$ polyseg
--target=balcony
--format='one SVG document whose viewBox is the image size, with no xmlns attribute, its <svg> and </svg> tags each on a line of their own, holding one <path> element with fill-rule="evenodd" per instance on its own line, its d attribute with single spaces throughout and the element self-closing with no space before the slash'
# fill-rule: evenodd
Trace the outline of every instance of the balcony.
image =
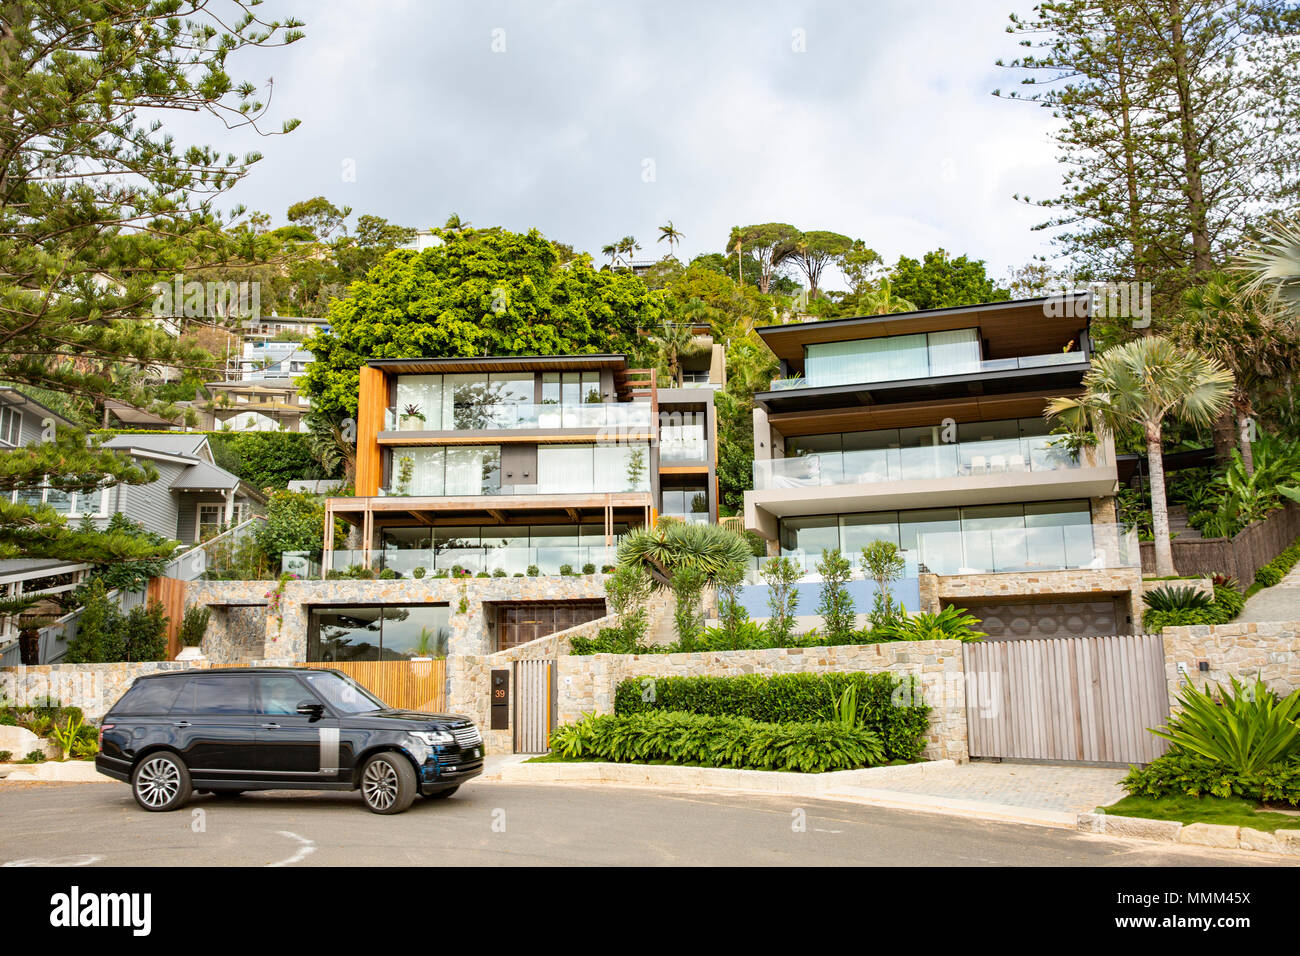
<svg viewBox="0 0 1300 956">
<path fill-rule="evenodd" d="M 824 381 L 816 376 L 773 379 L 770 384 L 771 391 L 785 391 L 809 388 L 830 387 L 847 384 L 874 384 L 893 381 L 907 381 L 917 378 L 941 378 L 957 375 L 970 375 L 1020 370 L 1027 370 L 1077 364 L 1088 365 L 1088 357 L 1084 352 L 1072 351 L 969 362 L 945 369 L 942 373 L 900 378 L 892 377 L 871 377 L 864 369 L 864 376 L 860 382 L 848 383 L 837 381 Z"/>
<path fill-rule="evenodd" d="M 793 458 L 754 461 L 754 490 L 868 484 L 880 482 L 946 479 L 1063 471 L 1085 467 L 1080 459 L 1054 444 L 1060 436 L 1033 436 L 1027 437 L 915 447 L 862 450 L 816 454 Z"/>
<path fill-rule="evenodd" d="M 702 463 L 708 461 L 708 444 L 702 437 L 692 439 L 661 439 L 659 445 L 660 464 L 689 463 Z"/>
<path fill-rule="evenodd" d="M 384 430 L 391 432 L 424 432 L 429 431 L 555 429 L 585 428 L 589 429 L 622 428 L 633 426 L 649 428 L 653 422 L 653 408 L 647 403 L 620 402 L 580 404 L 521 404 L 459 405 L 451 409 L 450 425 L 438 409 L 428 416 L 418 408 L 388 407 L 385 412 Z"/>
<path fill-rule="evenodd" d="M 1121 568 L 1141 568 L 1140 545 L 1136 532 L 1117 525 L 1075 525 L 1039 527 L 918 533 L 914 547 L 900 551 L 905 563 L 904 579 L 923 573 L 946 575 L 1024 573 L 1070 570 L 1097 570 Z M 782 552 L 801 569 L 805 579 L 820 580 L 816 567 L 823 555 L 796 550 Z M 762 581 L 759 569 L 768 558 L 752 558 L 746 579 L 754 583 Z M 856 561 L 856 553 L 845 555 Z"/>
<path fill-rule="evenodd" d="M 1108 439 L 1095 448 L 1084 448 L 1078 457 L 1052 443 L 1060 437 L 1042 435 L 926 446 L 836 452 L 754 462 L 754 490 L 745 493 L 746 525 L 770 536 L 775 533 L 775 520 L 781 517 L 1100 497 L 1115 494 L 1117 475 L 1112 442 Z"/>
<path fill-rule="evenodd" d="M 530 567 L 536 566 L 541 575 L 558 575 L 562 567 L 567 566 L 577 573 L 590 563 L 597 571 L 617 563 L 616 546 L 561 545 L 540 547 L 506 547 L 494 548 L 394 549 L 372 552 L 372 562 L 375 572 L 388 568 L 404 578 L 412 578 L 417 568 L 424 568 L 423 578 L 433 577 L 440 572 L 451 573 L 458 568 L 471 574 L 504 572 L 507 576 L 526 575 Z M 359 550 L 332 552 L 331 570 L 342 572 L 363 564 L 363 552 Z"/>
</svg>

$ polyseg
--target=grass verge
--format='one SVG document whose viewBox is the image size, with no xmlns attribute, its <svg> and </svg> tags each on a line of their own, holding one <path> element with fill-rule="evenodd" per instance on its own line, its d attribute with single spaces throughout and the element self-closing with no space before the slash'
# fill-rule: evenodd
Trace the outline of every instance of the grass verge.
<svg viewBox="0 0 1300 956">
<path fill-rule="evenodd" d="M 1300 829 L 1300 817 L 1282 813 L 1257 810 L 1255 802 L 1240 798 L 1196 797 L 1184 796 L 1155 798 L 1140 796 L 1128 796 L 1111 805 L 1097 809 L 1105 814 L 1180 822 L 1187 824 L 1200 822 L 1220 825 L 1243 826 L 1266 832 L 1273 832 L 1279 829 Z"/>
</svg>

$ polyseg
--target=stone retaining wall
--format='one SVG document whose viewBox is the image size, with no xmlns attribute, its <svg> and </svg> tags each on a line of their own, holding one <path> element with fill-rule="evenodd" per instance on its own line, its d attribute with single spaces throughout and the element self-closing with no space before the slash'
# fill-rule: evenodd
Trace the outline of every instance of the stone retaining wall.
<svg viewBox="0 0 1300 956">
<path fill-rule="evenodd" d="M 63 706 L 80 707 L 87 719 L 97 720 L 102 717 L 138 677 L 153 673 L 206 667 L 208 662 L 167 662 L 114 663 L 108 664 L 66 664 L 19 666 L 0 669 L 0 704 L 22 708 L 53 699 Z"/>
<path fill-rule="evenodd" d="M 1166 659 L 1166 673 L 1171 703 L 1187 681 L 1202 689 L 1208 682 L 1227 686 L 1234 675 L 1239 680 L 1253 680 L 1257 676 L 1278 693 L 1285 695 L 1300 687 L 1300 622 L 1267 622 L 1191 626 L 1165 627 L 1162 632 Z M 1208 665 L 1208 671 L 1200 670 L 1201 661 Z M 1185 672 L 1179 673 L 1179 664 L 1184 666 Z"/>
</svg>

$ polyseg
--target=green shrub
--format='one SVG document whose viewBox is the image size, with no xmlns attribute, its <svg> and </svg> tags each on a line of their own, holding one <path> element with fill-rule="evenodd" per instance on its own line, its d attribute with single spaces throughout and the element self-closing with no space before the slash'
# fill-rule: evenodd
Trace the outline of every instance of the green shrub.
<svg viewBox="0 0 1300 956">
<path fill-rule="evenodd" d="M 884 762 L 884 752 L 876 735 L 864 727 L 848 728 L 830 721 L 774 724 L 744 718 L 669 712 L 589 716 L 573 724 L 558 726 L 551 735 L 552 751 L 561 757 L 619 762 L 665 762 L 674 764 L 800 772 L 826 772 L 878 765 Z"/>
<path fill-rule="evenodd" d="M 23 760 L 17 762 L 21 763 L 30 764 L 41 763 L 46 761 L 46 754 L 42 751 L 38 750 L 34 750 L 29 752 Z"/>
<path fill-rule="evenodd" d="M 838 549 L 824 550 L 816 568 L 822 579 L 821 600 L 816 612 L 822 617 L 828 635 L 839 643 L 852 633 L 855 613 L 853 602 L 846 585 L 851 575 L 851 564 Z"/>
<path fill-rule="evenodd" d="M 627 679 L 618 684 L 615 695 L 615 713 L 623 715 L 653 711 L 671 711 L 716 716 L 743 717 L 759 721 L 781 724 L 836 719 L 838 701 L 850 684 L 856 688 L 859 724 L 879 737 L 887 760 L 915 761 L 925 748 L 930 708 L 921 698 L 918 682 L 908 682 L 888 673 L 870 674 L 858 672 L 821 674 L 745 675 L 730 677 L 667 677 Z"/>
<path fill-rule="evenodd" d="M 399 578 L 397 572 L 391 568 L 384 568 L 378 573 L 378 578 L 384 580 L 391 580 Z"/>
<path fill-rule="evenodd" d="M 1166 730 L 1151 730 L 1154 734 L 1170 741 L 1181 750 L 1196 753 L 1241 774 L 1252 774 L 1266 766 L 1300 756 L 1300 688 L 1283 700 L 1258 679 L 1253 685 L 1244 685 L 1233 677 L 1230 694 L 1215 684 L 1203 691 L 1190 684 L 1178 697 L 1179 709 L 1169 719 Z"/>
<path fill-rule="evenodd" d="M 186 608 L 183 614 L 182 623 L 178 633 L 178 637 L 181 644 L 188 647 L 199 646 L 205 634 L 210 622 L 211 612 L 209 607 L 196 604 Z"/>
<path fill-rule="evenodd" d="M 1172 587 L 1166 586 L 1147 592 L 1143 597 L 1146 608 L 1157 611 L 1167 611 L 1201 609 L 1210 607 L 1213 602 L 1212 597 L 1192 587 Z"/>
<path fill-rule="evenodd" d="M 494 578 L 504 578 L 508 576 L 506 571 L 502 568 L 498 568 L 493 571 L 492 576 Z"/>
<path fill-rule="evenodd" d="M 957 610 L 952 604 L 936 614 L 928 612 L 912 615 L 902 614 L 871 632 L 875 637 L 888 641 L 956 640 L 966 642 L 980 641 L 987 634 L 974 629 L 982 621 L 964 610 Z"/>
<path fill-rule="evenodd" d="M 1269 563 L 1257 570 L 1255 578 L 1256 582 L 1268 588 L 1275 585 L 1300 562 L 1300 541 L 1296 541 Z"/>
<path fill-rule="evenodd" d="M 8 750 L 0 750 L 0 763 L 6 763 L 11 761 L 12 756 L 12 752 Z"/>
<path fill-rule="evenodd" d="M 1226 623 L 1237 617 L 1244 607 L 1245 599 L 1232 579 L 1224 578 L 1214 585 L 1214 599 L 1207 606 L 1164 609 L 1147 608 L 1142 619 L 1144 629 L 1151 633 L 1158 633 L 1167 626 L 1213 625 Z"/>
<path fill-rule="evenodd" d="M 535 565 L 529 565 L 526 571 L 527 577 L 536 577 L 540 575 L 540 570 L 538 566 L 534 564 Z"/>
<path fill-rule="evenodd" d="M 412 573 L 413 579 L 423 579 L 427 572 L 423 566 L 419 566 L 413 569 Z"/>
<path fill-rule="evenodd" d="M 802 574 L 802 568 L 788 557 L 772 557 L 761 566 L 761 575 L 768 588 L 768 602 L 770 614 L 767 624 L 768 631 L 775 644 L 788 641 L 793 630 L 798 603 L 798 592 L 795 586 Z"/>
<path fill-rule="evenodd" d="M 607 627 L 600 630 L 597 637 L 591 638 L 577 636 L 570 639 L 571 655 L 582 656 L 597 654 L 647 654 L 660 652 L 660 648 L 642 644 L 638 638 L 617 627 Z"/>
<path fill-rule="evenodd" d="M 573 567 L 568 564 L 562 564 L 559 569 L 560 576 L 573 576 Z"/>
<path fill-rule="evenodd" d="M 582 570 L 582 575 L 594 575 L 596 572 L 596 566 L 592 563 L 589 562 L 583 565 Z"/>
<path fill-rule="evenodd" d="M 1293 806 L 1300 805 L 1300 757 L 1267 765 L 1251 773 L 1240 773 L 1222 763 L 1197 754 L 1175 749 L 1142 768 L 1133 768 L 1121 783 L 1131 795 L 1148 797 L 1191 796 L 1239 797 L 1264 802 L 1283 802 Z"/>
</svg>

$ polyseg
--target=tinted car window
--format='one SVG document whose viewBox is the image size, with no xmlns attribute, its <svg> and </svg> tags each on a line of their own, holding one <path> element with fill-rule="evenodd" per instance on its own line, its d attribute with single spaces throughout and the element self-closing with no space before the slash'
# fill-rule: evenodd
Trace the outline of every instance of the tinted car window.
<svg viewBox="0 0 1300 956">
<path fill-rule="evenodd" d="M 290 675 L 256 677 L 257 696 L 255 700 L 258 714 L 269 715 L 291 715 L 296 714 L 298 703 L 304 700 L 316 700 L 315 695 L 308 691 L 297 678 Z"/>
<path fill-rule="evenodd" d="M 347 714 L 363 713 L 383 709 L 386 705 L 355 682 L 334 673 L 326 672 L 315 672 L 304 676 L 310 687 L 338 711 Z"/>
<path fill-rule="evenodd" d="M 242 714 L 246 715 L 252 713 L 251 702 L 252 679 L 240 676 L 211 676 L 191 679 L 173 707 L 173 713 L 221 715 Z"/>
<path fill-rule="evenodd" d="M 150 679 L 137 681 L 127 692 L 125 696 L 113 707 L 111 713 L 115 716 L 158 715 L 168 714 L 175 701 L 184 681 L 172 679 Z"/>
</svg>

